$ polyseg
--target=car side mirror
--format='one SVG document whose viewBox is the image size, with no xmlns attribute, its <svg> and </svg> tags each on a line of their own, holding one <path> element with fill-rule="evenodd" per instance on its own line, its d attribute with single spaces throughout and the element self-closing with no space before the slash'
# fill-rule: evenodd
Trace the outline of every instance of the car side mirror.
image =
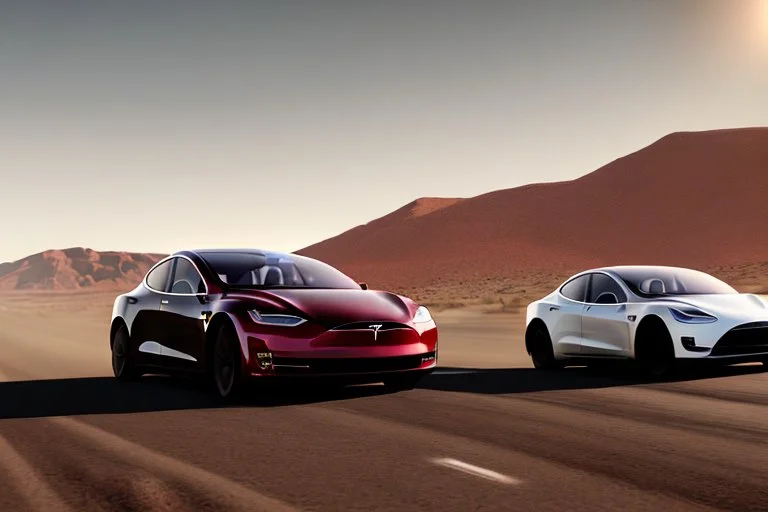
<svg viewBox="0 0 768 512">
<path fill-rule="evenodd" d="M 367 283 L 363 282 L 360 282 L 359 285 L 362 290 L 367 290 L 369 289 Z"/>
</svg>

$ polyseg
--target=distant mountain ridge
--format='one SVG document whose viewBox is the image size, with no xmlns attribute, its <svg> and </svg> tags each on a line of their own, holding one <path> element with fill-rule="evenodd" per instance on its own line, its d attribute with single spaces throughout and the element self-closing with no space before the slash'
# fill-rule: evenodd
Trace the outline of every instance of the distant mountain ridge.
<svg viewBox="0 0 768 512">
<path fill-rule="evenodd" d="M 130 288 L 138 283 L 153 264 L 161 259 L 164 255 L 121 252 L 98 252 L 88 248 L 76 247 L 60 250 L 49 250 L 23 258 L 14 262 L 0 264 L 0 290 L 116 290 Z"/>
</svg>

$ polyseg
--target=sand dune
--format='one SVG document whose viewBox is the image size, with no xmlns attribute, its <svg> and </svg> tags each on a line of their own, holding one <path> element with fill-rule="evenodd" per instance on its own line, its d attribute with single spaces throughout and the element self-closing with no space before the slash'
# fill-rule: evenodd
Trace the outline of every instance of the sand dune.
<svg viewBox="0 0 768 512">
<path fill-rule="evenodd" d="M 682 265 L 702 268 L 768 261 L 768 241 L 764 224 L 768 211 L 768 128 L 743 129 L 671 134 L 637 152 L 617 160 L 581 178 L 572 181 L 532 185 L 502 190 L 455 202 L 421 216 L 404 216 L 402 210 L 299 251 L 303 254 L 322 259 L 373 285 L 398 289 L 458 286 L 476 287 L 487 279 L 492 282 L 507 277 L 526 278 L 539 270 L 560 275 L 588 266 L 637 263 Z"/>
</svg>

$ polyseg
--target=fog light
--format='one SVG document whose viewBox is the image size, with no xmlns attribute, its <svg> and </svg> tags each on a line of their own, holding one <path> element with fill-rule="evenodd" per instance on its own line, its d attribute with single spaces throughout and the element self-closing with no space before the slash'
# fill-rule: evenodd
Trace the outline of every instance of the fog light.
<svg viewBox="0 0 768 512">
<path fill-rule="evenodd" d="M 272 353 L 264 340 L 250 336 L 248 338 L 248 347 L 250 356 L 249 359 L 252 364 L 255 361 L 261 369 L 270 370 L 273 368 Z"/>
<path fill-rule="evenodd" d="M 256 355 L 258 363 L 263 369 L 272 369 L 273 367 L 272 356 L 272 352 L 257 352 Z"/>
<path fill-rule="evenodd" d="M 696 345 L 694 337 L 685 336 L 681 337 L 681 341 L 684 348 L 689 351 L 696 352 L 704 352 L 710 350 L 706 347 L 702 347 Z"/>
</svg>

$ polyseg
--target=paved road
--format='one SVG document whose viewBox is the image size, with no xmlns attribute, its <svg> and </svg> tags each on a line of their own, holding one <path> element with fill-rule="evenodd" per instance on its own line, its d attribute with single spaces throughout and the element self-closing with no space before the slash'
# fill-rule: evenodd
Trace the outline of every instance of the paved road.
<svg viewBox="0 0 768 512">
<path fill-rule="evenodd" d="M 550 374 L 526 368 L 491 370 L 444 368 L 426 380 L 417 390 L 393 394 L 375 386 L 309 392 L 278 391 L 224 408 L 195 384 L 155 376 L 129 385 L 101 377 L 28 381 L 0 357 L 0 369 L 13 381 L 0 384 L 0 510 L 90 511 L 95 510 L 485 510 L 609 510 L 729 510 L 742 512 L 768 510 L 768 374 L 759 366 L 737 366 L 715 375 L 691 375 L 674 382 L 648 384 L 620 375 L 608 375 L 576 369 Z"/>
</svg>

